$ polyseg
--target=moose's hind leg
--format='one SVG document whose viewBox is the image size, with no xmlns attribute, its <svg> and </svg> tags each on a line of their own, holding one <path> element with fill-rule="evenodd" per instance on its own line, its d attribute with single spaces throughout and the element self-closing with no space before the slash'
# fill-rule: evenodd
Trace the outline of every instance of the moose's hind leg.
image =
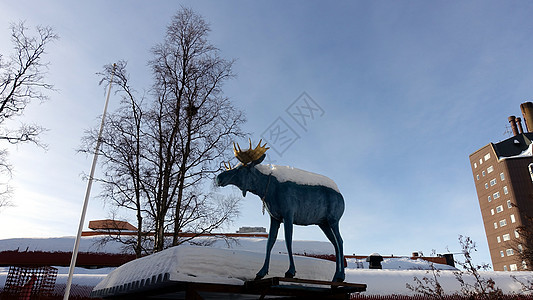
<svg viewBox="0 0 533 300">
<path fill-rule="evenodd" d="M 342 239 L 339 232 L 338 239 L 332 226 L 328 224 L 319 224 L 319 226 L 322 230 L 328 239 L 332 244 L 334 246 L 336 258 L 336 270 L 332 281 L 337 282 L 343 282 L 345 278 L 344 268 L 343 243 Z M 337 224 L 337 233 L 338 231 L 338 222 Z"/>
<path fill-rule="evenodd" d="M 336 242 L 338 250 L 336 250 L 337 254 L 336 255 L 336 263 L 337 267 L 335 275 L 333 279 L 333 281 L 342 282 L 345 280 L 345 269 L 344 262 L 343 245 L 343 241 L 340 232 L 339 228 L 339 224 L 338 222 L 331 224 L 331 228 L 335 237 Z"/>
</svg>

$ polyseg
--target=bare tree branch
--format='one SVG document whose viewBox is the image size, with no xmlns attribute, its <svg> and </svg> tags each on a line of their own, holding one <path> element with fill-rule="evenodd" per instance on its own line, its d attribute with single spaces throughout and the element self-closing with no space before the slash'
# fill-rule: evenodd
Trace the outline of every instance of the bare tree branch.
<svg viewBox="0 0 533 300">
<path fill-rule="evenodd" d="M 11 38 L 13 45 L 14 53 L 4 60 L 4 56 L 0 53 L 0 140 L 13 144 L 31 142 L 44 148 L 47 146 L 40 142 L 39 136 L 45 129 L 39 125 L 31 124 L 22 124 L 17 128 L 6 128 L 6 120 L 12 120 L 22 115 L 28 104 L 35 101 L 42 102 L 48 98 L 44 91 L 53 90 L 53 86 L 44 80 L 49 63 L 42 60 L 46 46 L 51 42 L 59 38 L 50 27 L 36 26 L 36 36 L 28 35 L 24 22 L 11 24 Z M 6 206 L 11 190 L 4 182 L 0 184 L 5 189 L 0 189 L 0 207 Z M 7 162 L 5 150 L 0 150 L 0 173 L 5 172 L 10 173 L 11 167 Z"/>
</svg>

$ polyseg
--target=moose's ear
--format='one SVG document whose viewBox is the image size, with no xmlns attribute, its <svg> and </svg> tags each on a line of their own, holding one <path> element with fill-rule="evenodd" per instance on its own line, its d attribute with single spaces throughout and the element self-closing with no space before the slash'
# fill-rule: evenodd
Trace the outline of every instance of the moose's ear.
<svg viewBox="0 0 533 300">
<path fill-rule="evenodd" d="M 261 157 L 254 161 L 249 164 L 252 166 L 252 167 L 258 164 L 259 164 L 265 159 L 266 155 L 267 154 L 263 154 Z"/>
</svg>

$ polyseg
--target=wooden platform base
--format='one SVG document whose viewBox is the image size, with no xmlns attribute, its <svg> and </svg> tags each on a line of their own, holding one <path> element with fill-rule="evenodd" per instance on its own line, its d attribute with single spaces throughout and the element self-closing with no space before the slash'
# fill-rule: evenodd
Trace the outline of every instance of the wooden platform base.
<svg viewBox="0 0 533 300">
<path fill-rule="evenodd" d="M 261 296 L 259 299 L 264 299 L 267 295 L 288 297 L 291 299 L 349 299 L 351 293 L 366 291 L 366 284 L 360 284 L 341 282 L 334 282 L 313 280 L 292 278 L 273 277 L 255 281 L 247 281 L 244 285 L 245 290 Z"/>
<path fill-rule="evenodd" d="M 113 295 L 107 295 L 103 297 L 106 299 L 174 299 L 197 300 L 224 299 L 240 300 L 257 299 L 349 299 L 351 293 L 362 292 L 366 290 L 366 284 L 360 284 L 340 282 L 334 282 L 292 278 L 273 277 L 254 281 L 248 281 L 241 285 L 189 282 L 183 282 L 169 281 L 163 282 L 149 289 L 122 291 Z"/>
</svg>

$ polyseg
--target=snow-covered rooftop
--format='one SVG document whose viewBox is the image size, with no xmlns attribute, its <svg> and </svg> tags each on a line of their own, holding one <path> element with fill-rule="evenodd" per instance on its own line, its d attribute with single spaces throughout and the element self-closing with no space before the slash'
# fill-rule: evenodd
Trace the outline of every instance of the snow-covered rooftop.
<svg viewBox="0 0 533 300">
<path fill-rule="evenodd" d="M 95 270 L 76 268 L 74 280 L 75 285 L 96 286 L 96 290 L 159 276 L 170 280 L 220 283 L 242 285 L 244 281 L 253 279 L 263 263 L 266 238 L 238 238 L 229 243 L 222 241 L 216 241 L 207 246 L 182 245 L 130 262 L 118 268 L 108 268 Z M 407 283 L 414 284 L 413 278 L 428 276 L 432 265 L 428 262 L 421 259 L 414 260 L 408 257 L 385 258 L 382 270 L 370 270 L 365 259 L 348 258 L 346 272 L 346 282 L 367 284 L 366 294 L 386 295 L 397 294 L 411 295 L 415 293 L 405 287 Z M 16 239 L 0 240 L 0 249 L 7 250 L 34 251 L 38 250 L 53 251 L 71 251 L 74 241 L 73 237 L 44 239 Z M 296 274 L 298 278 L 321 280 L 332 280 L 335 266 L 334 262 L 307 257 L 295 256 Z M 505 292 L 520 292 L 521 285 L 510 277 L 513 275 L 524 282 L 533 277 L 533 272 L 481 272 L 483 277 L 494 279 L 497 286 Z M 283 240 L 278 240 L 273 248 L 269 276 L 283 276 L 289 265 Z M 329 242 L 305 241 L 295 240 L 293 244 L 294 253 L 321 254 L 333 254 L 333 248 Z M 455 277 L 454 268 L 446 265 L 434 264 L 435 268 L 439 269 L 439 280 L 445 292 L 450 294 L 460 290 L 460 286 Z M 84 237 L 81 242 L 81 252 L 101 251 L 111 253 L 120 253 L 123 247 L 118 243 L 109 243 L 103 248 L 99 248 L 95 245 L 99 237 Z M 59 267 L 57 284 L 66 282 L 68 268 Z M 0 289 L 5 284 L 8 268 L 0 268 Z M 467 282 L 473 279 L 465 276 Z"/>
<path fill-rule="evenodd" d="M 527 146 L 529 147 L 520 153 L 521 154 L 510 156 L 501 156 L 500 155 L 499 160 L 516 158 L 531 157 L 533 156 L 533 143 L 532 143 Z"/>
<path fill-rule="evenodd" d="M 113 271 L 101 282 L 95 287 L 94 291 L 108 291 L 113 288 L 124 286 L 136 287 L 148 279 L 150 283 L 165 281 L 222 283 L 227 284 L 242 285 L 246 281 L 253 280 L 257 271 L 261 268 L 264 257 L 262 253 L 241 250 L 188 246 L 178 246 L 125 264 Z M 410 269 L 406 268 L 409 259 L 404 259 L 404 268 L 378 270 L 360 269 L 355 268 L 353 262 L 349 262 L 346 272 L 346 282 L 367 284 L 366 294 L 373 295 L 390 295 L 395 294 L 414 295 L 413 291 L 407 288 L 406 284 L 414 285 L 414 277 L 422 278 L 429 275 L 430 270 Z M 313 258 L 296 256 L 295 261 L 298 278 L 330 281 L 336 267 L 334 262 Z M 514 275 L 525 283 L 533 274 L 532 272 L 480 272 L 484 278 L 492 278 L 505 293 L 520 292 L 521 285 L 509 276 Z M 439 281 L 446 293 L 452 294 L 461 290 L 461 285 L 456 279 L 454 270 L 439 270 Z M 288 266 L 287 256 L 282 254 L 272 254 L 269 277 L 282 277 Z M 465 282 L 473 283 L 474 278 L 464 275 Z"/>
</svg>

